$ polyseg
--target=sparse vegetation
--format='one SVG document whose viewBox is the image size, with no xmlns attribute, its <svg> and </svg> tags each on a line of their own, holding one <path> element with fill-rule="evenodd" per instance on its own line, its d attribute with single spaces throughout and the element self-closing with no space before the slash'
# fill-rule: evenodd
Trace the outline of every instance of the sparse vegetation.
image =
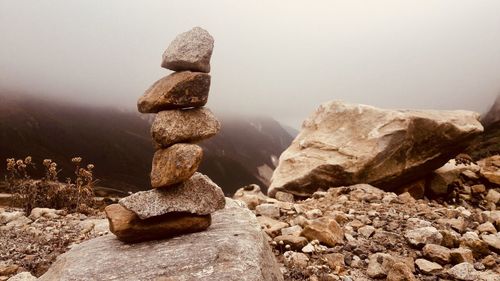
<svg viewBox="0 0 500 281">
<path fill-rule="evenodd" d="M 72 162 L 75 166 L 75 179 L 67 178 L 65 182 L 59 181 L 58 176 L 60 171 L 57 167 L 57 163 L 49 159 L 44 159 L 42 163 L 45 170 L 44 176 L 40 179 L 31 179 L 30 172 L 36 169 L 31 156 L 27 156 L 24 160 L 11 158 L 7 159 L 7 171 L 6 180 L 9 190 L 13 195 L 14 204 L 23 208 L 28 215 L 34 207 L 44 207 L 58 209 L 65 209 L 69 212 L 77 212 L 88 213 L 93 211 L 94 203 L 94 185 L 96 182 L 93 177 L 94 164 L 90 164 L 83 166 L 81 157 L 72 158 Z"/>
</svg>

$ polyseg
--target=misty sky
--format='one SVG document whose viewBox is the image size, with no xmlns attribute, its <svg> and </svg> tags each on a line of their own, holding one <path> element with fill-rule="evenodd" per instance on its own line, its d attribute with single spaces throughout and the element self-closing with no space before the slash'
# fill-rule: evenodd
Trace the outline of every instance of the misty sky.
<svg viewBox="0 0 500 281">
<path fill-rule="evenodd" d="M 0 0 L 0 90 L 61 97 L 81 102 L 116 106 L 135 109 L 136 100 L 154 81 L 171 72 L 160 67 L 162 53 L 174 36 L 197 25 L 206 29 L 215 37 L 215 47 L 212 59 L 212 85 L 208 106 L 215 112 L 233 111 L 265 114 L 296 127 L 322 102 L 335 99 L 384 107 L 455 109 L 467 109 L 485 112 L 500 92 L 500 0 L 373 1 L 335 0 L 315 1 L 236 1 L 201 1 L 59 0 Z"/>
</svg>

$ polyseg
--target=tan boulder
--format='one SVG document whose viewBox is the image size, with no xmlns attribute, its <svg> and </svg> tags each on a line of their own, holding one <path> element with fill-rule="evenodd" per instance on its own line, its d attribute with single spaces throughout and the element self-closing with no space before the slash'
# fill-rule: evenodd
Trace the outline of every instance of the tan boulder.
<svg viewBox="0 0 500 281">
<path fill-rule="evenodd" d="M 171 213 L 160 216 L 142 220 L 133 212 L 125 208 L 119 204 L 113 204 L 106 207 L 105 211 L 108 218 L 111 232 L 116 235 L 119 240 L 126 242 L 133 243 L 151 240 L 155 240 L 175 236 L 181 234 L 202 231 L 209 227 L 211 222 L 211 215 L 197 215 L 186 213 Z"/>
<path fill-rule="evenodd" d="M 203 154 L 203 150 L 200 146 L 193 144 L 187 144 L 184 143 L 180 144 L 175 144 L 169 148 L 157 150 L 154 155 L 153 160 L 151 174 L 151 184 L 153 188 L 160 188 L 170 186 L 184 181 L 190 178 L 197 170 L 201 162 Z"/>
<path fill-rule="evenodd" d="M 301 233 L 301 236 L 306 237 L 309 241 L 317 240 L 323 244 L 332 247 L 338 244 L 343 244 L 344 234 L 342 229 L 340 226 L 334 219 L 326 217 L 322 217 L 317 219 L 310 221 L 304 228 Z"/>
<path fill-rule="evenodd" d="M 159 112 L 154 119 L 151 129 L 152 138 L 158 147 L 168 147 L 176 143 L 187 142 L 191 143 L 212 137 L 219 132 L 221 126 L 220 123 L 208 108 L 193 108 L 195 109 L 177 110 L 171 110 Z"/>
<path fill-rule="evenodd" d="M 200 107 L 205 105 L 208 99 L 210 84 L 210 75 L 199 72 L 184 71 L 173 73 L 156 81 L 139 99 L 137 104 L 139 112 L 144 113 L 156 113 L 165 110 L 194 107 Z"/>
<path fill-rule="evenodd" d="M 392 190 L 421 178 L 441 166 L 461 151 L 477 135 L 484 130 L 478 120 L 479 114 L 467 111 L 399 110 L 387 110 L 365 105 L 349 104 L 341 102 L 327 102 L 319 107 L 303 124 L 302 130 L 289 147 L 280 157 L 279 164 L 272 177 L 269 193 L 270 197 L 280 190 L 302 196 L 309 196 L 320 188 L 325 190 L 331 187 L 352 185 L 358 183 L 367 183 L 388 190 Z"/>
</svg>

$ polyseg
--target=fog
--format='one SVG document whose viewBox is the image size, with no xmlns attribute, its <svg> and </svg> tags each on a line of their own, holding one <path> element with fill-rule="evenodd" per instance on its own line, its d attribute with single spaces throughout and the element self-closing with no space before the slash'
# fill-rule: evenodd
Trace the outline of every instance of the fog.
<svg viewBox="0 0 500 281">
<path fill-rule="evenodd" d="M 56 0 L 0 0 L 0 91 L 13 94 L 26 93 L 60 98 L 78 102 L 135 109 L 136 100 L 154 81 L 171 72 L 160 67 L 162 53 L 174 36 L 195 26 L 206 28 L 216 40 L 212 63 L 212 83 L 208 106 L 217 113 L 227 111 L 270 115 L 280 121 L 298 128 L 302 120 L 322 102 L 335 99 L 390 108 L 466 109 L 485 112 L 500 92 L 500 0 L 395 1 L 337 1 L 331 0 L 319 1 L 206 1 L 201 1 Z"/>
</svg>

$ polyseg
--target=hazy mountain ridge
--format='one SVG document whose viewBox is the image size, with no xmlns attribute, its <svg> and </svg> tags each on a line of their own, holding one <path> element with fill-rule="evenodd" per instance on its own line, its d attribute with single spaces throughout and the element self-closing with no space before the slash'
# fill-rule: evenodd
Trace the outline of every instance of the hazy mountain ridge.
<svg viewBox="0 0 500 281">
<path fill-rule="evenodd" d="M 58 163 L 63 171 L 60 176 L 62 180 L 73 172 L 73 167 L 70 161 L 71 157 L 80 156 L 96 165 L 96 177 L 100 180 L 99 185 L 127 191 L 136 191 L 150 188 L 149 174 L 153 152 L 149 130 L 152 115 L 142 115 L 138 113 L 110 108 L 95 108 L 67 103 L 44 100 L 28 97 L 12 98 L 0 95 L 0 158 L 5 159 L 11 157 L 19 158 L 30 154 L 38 164 L 45 158 L 50 158 Z M 265 117 L 227 115 L 221 117 L 222 130 L 216 137 L 201 143 L 205 155 L 199 171 L 207 174 L 223 188 L 225 192 L 230 194 L 243 185 L 253 183 L 263 185 L 267 184 L 266 176 L 259 175 L 258 166 L 268 166 L 267 171 L 274 169 L 274 163 L 270 156 L 273 155 L 277 158 L 293 139 L 276 120 Z M 2 164 L 0 171 L 2 179 L 6 169 Z M 40 163 L 37 170 L 43 170 Z"/>
</svg>

